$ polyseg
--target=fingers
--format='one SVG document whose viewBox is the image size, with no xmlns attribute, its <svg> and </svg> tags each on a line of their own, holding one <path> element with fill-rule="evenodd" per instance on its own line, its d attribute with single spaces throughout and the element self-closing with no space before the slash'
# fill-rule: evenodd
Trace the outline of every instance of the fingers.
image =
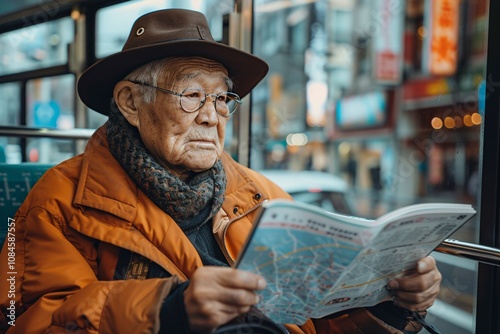
<svg viewBox="0 0 500 334">
<path fill-rule="evenodd" d="M 412 291 L 398 290 L 394 291 L 395 298 L 394 303 L 399 306 L 407 309 L 413 311 L 423 311 L 429 308 L 433 305 L 436 298 L 439 292 L 439 283 L 438 283 L 431 286 L 426 289 L 421 289 L 418 291 Z"/>
<path fill-rule="evenodd" d="M 231 288 L 236 288 L 252 290 L 261 290 L 266 287 L 266 283 L 264 279 L 260 276 L 246 271 L 238 270 L 230 268 L 223 268 L 211 267 L 216 269 L 217 275 L 211 278 L 215 280 L 221 285 Z M 204 268 L 210 268 L 209 266 Z"/>
<path fill-rule="evenodd" d="M 190 326 L 193 331 L 210 332 L 221 325 L 226 323 L 241 314 L 249 311 L 250 307 L 258 303 L 259 299 L 255 291 L 265 288 L 265 282 L 263 278 L 257 275 L 251 273 L 230 268 L 212 267 L 203 267 L 197 269 L 184 293 L 184 299 L 186 311 L 189 319 Z"/>
<path fill-rule="evenodd" d="M 437 268 L 435 259 L 429 256 L 426 257 L 421 259 L 420 259 L 417 264 L 417 268 L 416 269 L 418 273 L 423 274 L 424 274 L 433 270 Z"/>
<path fill-rule="evenodd" d="M 405 277 L 392 280 L 388 283 L 388 287 L 396 297 L 394 303 L 397 305 L 412 311 L 422 311 L 432 306 L 439 292 L 441 279 L 442 277 L 436 266 L 435 260 L 431 257 L 426 257 L 418 262 L 414 273 Z"/>
</svg>

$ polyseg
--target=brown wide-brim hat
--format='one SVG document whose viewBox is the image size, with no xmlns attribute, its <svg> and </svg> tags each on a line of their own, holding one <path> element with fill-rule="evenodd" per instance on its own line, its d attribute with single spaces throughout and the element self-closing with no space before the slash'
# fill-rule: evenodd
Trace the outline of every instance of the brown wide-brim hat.
<svg viewBox="0 0 500 334">
<path fill-rule="evenodd" d="M 199 56 L 220 62 L 228 71 L 229 76 L 234 82 L 233 91 L 242 98 L 246 95 L 264 78 L 268 71 L 268 64 L 261 59 L 251 54 L 217 42 L 213 39 L 205 16 L 199 12 L 181 9 L 168 9 L 152 12 L 144 15 L 137 19 L 121 52 L 116 53 L 100 60 L 83 72 L 78 82 L 78 93 L 82 101 L 90 108 L 104 115 L 108 114 L 115 84 L 126 77 L 132 71 L 142 65 L 154 60 L 170 57 L 181 56 Z"/>
</svg>

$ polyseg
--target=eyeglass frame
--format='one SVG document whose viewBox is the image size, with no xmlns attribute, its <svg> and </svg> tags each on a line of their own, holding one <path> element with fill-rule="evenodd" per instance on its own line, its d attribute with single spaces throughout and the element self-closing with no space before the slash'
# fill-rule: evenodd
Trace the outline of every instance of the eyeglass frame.
<svg viewBox="0 0 500 334">
<path fill-rule="evenodd" d="M 137 81 L 129 80 L 127 81 L 143 86 L 153 88 L 166 93 L 178 96 L 180 97 L 179 104 L 182 110 L 187 113 L 193 113 L 197 111 L 202 108 L 205 104 L 208 96 L 215 97 L 212 101 L 214 105 L 215 110 L 218 115 L 225 117 L 229 117 L 235 113 L 238 109 L 238 108 L 242 103 L 241 99 L 237 93 L 231 92 L 222 92 L 217 94 L 213 93 L 211 94 L 207 94 L 204 89 L 200 88 L 194 88 L 188 87 L 184 89 L 182 93 L 180 93 L 174 91 L 159 87 L 146 83 L 141 82 Z M 185 109 L 181 102 L 183 97 L 186 95 L 182 94 L 189 89 L 195 89 L 201 91 L 205 95 L 204 99 L 200 100 L 200 105 L 195 109 L 190 111 Z M 216 105 L 217 99 L 220 95 L 225 93 L 226 94 L 230 94 L 236 98 L 232 99 L 237 103 L 233 111 L 231 111 L 226 115 L 219 113 Z"/>
</svg>

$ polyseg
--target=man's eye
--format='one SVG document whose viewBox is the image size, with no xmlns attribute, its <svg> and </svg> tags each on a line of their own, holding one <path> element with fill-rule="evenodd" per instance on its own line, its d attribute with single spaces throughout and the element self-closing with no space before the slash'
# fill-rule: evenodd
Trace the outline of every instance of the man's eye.
<svg viewBox="0 0 500 334">
<path fill-rule="evenodd" d="M 219 96 L 218 94 L 217 101 L 220 102 L 226 102 L 227 100 L 227 95 L 225 94 L 220 94 Z"/>
<path fill-rule="evenodd" d="M 185 97 L 192 99 L 198 99 L 201 95 L 199 91 L 189 91 L 184 94 Z"/>
</svg>

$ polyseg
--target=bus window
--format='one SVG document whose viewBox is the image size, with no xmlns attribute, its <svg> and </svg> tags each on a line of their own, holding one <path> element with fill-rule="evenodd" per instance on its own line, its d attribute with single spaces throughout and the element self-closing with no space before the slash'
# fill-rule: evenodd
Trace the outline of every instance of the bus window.
<svg viewBox="0 0 500 334">
<path fill-rule="evenodd" d="M 34 79 L 27 81 L 27 93 L 26 97 L 27 109 L 27 126 L 50 128 L 67 129 L 71 129 L 75 127 L 74 113 L 75 93 L 75 80 L 72 74 Z"/>
<path fill-rule="evenodd" d="M 204 1 L 187 1 L 165 0 L 148 0 L 144 1 L 132 1 L 104 8 L 98 11 L 96 17 L 96 57 L 101 58 L 115 52 L 117 52 L 121 49 L 127 38 L 134 20 L 141 15 L 152 11 L 172 7 L 189 9 L 203 12 L 207 16 L 212 34 L 215 40 L 222 40 L 222 15 L 231 12 L 233 8 L 233 1 L 218 1 L 214 0 Z"/>
<path fill-rule="evenodd" d="M 73 41 L 74 35 L 74 28 L 73 21 L 70 17 L 30 26 L 0 35 L 0 75 L 2 75 L 59 65 L 66 64 L 68 60 L 67 45 Z"/>
<path fill-rule="evenodd" d="M 270 74 L 252 91 L 251 168 L 261 170 L 280 169 L 281 176 L 299 170 L 322 171 L 344 179 L 350 186 L 351 205 L 356 216 L 375 218 L 397 207 L 424 202 L 463 202 L 480 207 L 482 151 L 481 153 L 484 107 L 481 103 L 487 79 L 486 74 L 488 0 L 456 1 L 325 1 L 282 3 L 269 0 L 254 3 L 254 53 L 270 63 Z M 430 313 L 445 333 L 471 333 L 474 329 L 476 264 L 439 254 L 435 257 L 443 271 L 442 295 Z M 476 243 L 479 235 L 477 216 L 451 238 Z M 289 184 L 300 182 L 305 190 L 309 184 L 309 179 L 297 180 L 290 178 Z"/>
<path fill-rule="evenodd" d="M 73 74 L 68 74 L 64 75 L 56 76 L 28 80 L 26 85 L 27 125 L 31 127 L 40 128 L 50 128 L 66 130 L 75 128 L 74 103 L 75 105 L 75 79 Z M 75 151 L 72 141 L 68 140 L 41 138 L 27 139 L 26 154 L 27 160 L 31 162 L 56 163 L 73 156 Z"/>
<path fill-rule="evenodd" d="M 0 124 L 5 125 L 20 125 L 20 91 L 21 87 L 19 82 L 13 82 L 11 83 L 0 84 L 0 99 L 2 102 L 0 106 Z"/>
<path fill-rule="evenodd" d="M 0 84 L 0 101 L 2 101 L 0 108 L 0 125 L 15 126 L 20 124 L 20 96 L 21 86 L 19 82 L 8 83 Z M 20 147 L 20 139 L 13 137 L 0 137 L 0 163 L 16 163 L 21 162 L 22 158 Z"/>
</svg>

